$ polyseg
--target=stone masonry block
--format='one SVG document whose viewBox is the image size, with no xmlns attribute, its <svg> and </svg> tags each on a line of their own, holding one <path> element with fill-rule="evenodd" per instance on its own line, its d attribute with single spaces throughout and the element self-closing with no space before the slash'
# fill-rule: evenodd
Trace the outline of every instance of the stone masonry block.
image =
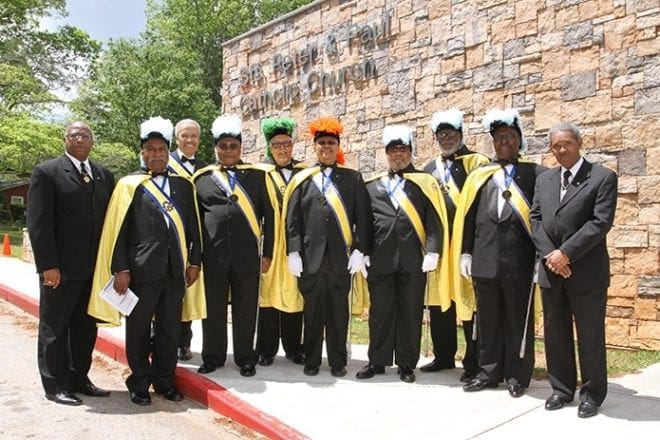
<svg viewBox="0 0 660 440">
<path fill-rule="evenodd" d="M 594 96 L 596 93 L 596 73 L 595 69 L 590 71 L 584 72 L 569 76 L 562 79 L 562 99 L 565 101 L 570 101 L 583 98 L 590 96 Z"/>
</svg>

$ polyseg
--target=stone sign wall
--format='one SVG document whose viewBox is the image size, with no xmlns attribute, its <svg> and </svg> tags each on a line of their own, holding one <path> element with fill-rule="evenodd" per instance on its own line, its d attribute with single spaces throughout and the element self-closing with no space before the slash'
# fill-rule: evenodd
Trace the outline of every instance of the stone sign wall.
<svg viewBox="0 0 660 440">
<path fill-rule="evenodd" d="M 465 113 L 467 146 L 492 156 L 492 142 L 479 123 L 490 107 L 516 107 L 521 113 L 531 158 L 550 166 L 556 165 L 548 150 L 547 129 L 560 120 L 572 121 L 582 127 L 586 157 L 615 170 L 619 176 L 619 204 L 614 227 L 608 238 L 613 266 L 607 313 L 608 343 L 619 346 L 660 349 L 660 39 L 660 0 L 328 0 L 315 2 L 224 44 L 223 112 L 242 114 L 244 122 L 244 156 L 251 161 L 261 160 L 265 145 L 259 129 L 260 119 L 267 116 L 292 116 L 299 124 L 294 153 L 298 159 L 314 160 L 307 123 L 320 115 L 336 115 L 346 127 L 342 141 L 348 164 L 368 174 L 385 169 L 386 161 L 380 138 L 384 125 L 403 122 L 416 128 L 416 163 L 419 167 L 437 154 L 429 124 L 432 112 L 456 106 Z"/>
</svg>

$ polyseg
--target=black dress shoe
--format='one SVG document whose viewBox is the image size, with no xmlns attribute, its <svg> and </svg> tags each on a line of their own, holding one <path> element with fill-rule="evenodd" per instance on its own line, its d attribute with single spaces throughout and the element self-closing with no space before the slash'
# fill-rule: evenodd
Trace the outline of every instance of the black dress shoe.
<svg viewBox="0 0 660 440">
<path fill-rule="evenodd" d="M 397 371 L 400 376 L 400 380 L 407 383 L 411 383 L 415 382 L 415 376 L 414 371 L 412 368 L 406 367 L 399 367 Z"/>
<path fill-rule="evenodd" d="M 260 356 L 259 361 L 259 365 L 264 366 L 270 366 L 273 364 L 274 360 L 273 356 Z"/>
<path fill-rule="evenodd" d="M 343 367 L 331 367 L 331 375 L 334 377 L 344 377 L 346 374 L 346 369 Z"/>
<path fill-rule="evenodd" d="M 140 406 L 147 406 L 151 404 L 151 398 L 148 391 L 131 391 L 130 396 L 133 403 Z"/>
<path fill-rule="evenodd" d="M 556 394 L 553 394 L 546 400 L 545 405 L 545 409 L 550 411 L 560 409 L 567 403 L 571 401 L 569 400 L 568 400 Z"/>
<path fill-rule="evenodd" d="M 591 417 L 597 415 L 598 411 L 598 406 L 594 403 L 587 401 L 579 404 L 578 409 L 578 417 L 582 418 L 586 418 Z"/>
<path fill-rule="evenodd" d="M 246 364 L 242 366 L 241 366 L 239 372 L 241 376 L 246 377 L 250 377 L 255 375 L 256 374 L 256 370 L 254 365 L 250 364 Z"/>
<path fill-rule="evenodd" d="M 486 380 L 478 379 L 478 378 L 466 383 L 463 387 L 464 392 L 473 392 L 482 390 L 486 388 L 495 388 L 499 385 L 496 383 L 490 382 Z"/>
<path fill-rule="evenodd" d="M 189 347 L 180 347 L 178 350 L 178 359 L 181 360 L 185 361 L 190 360 L 193 358 L 193 354 Z"/>
<path fill-rule="evenodd" d="M 303 370 L 303 373 L 306 375 L 311 376 L 315 376 L 319 374 L 319 368 L 317 367 L 313 367 L 305 366 Z"/>
<path fill-rule="evenodd" d="M 288 353 L 285 357 L 290 360 L 295 364 L 302 365 L 305 361 L 305 357 L 303 353 L 298 353 L 294 355 L 289 355 Z"/>
<path fill-rule="evenodd" d="M 204 363 L 198 368 L 197 372 L 201 374 L 207 374 L 212 372 L 216 370 L 216 365 L 208 363 Z"/>
<path fill-rule="evenodd" d="M 433 361 L 421 367 L 420 370 L 424 372 L 435 372 L 440 371 L 446 369 L 454 369 L 456 364 L 441 361 L 435 358 Z"/>
<path fill-rule="evenodd" d="M 460 382 L 467 383 L 475 379 L 478 373 L 479 372 L 470 372 L 464 371 L 459 378 Z"/>
<path fill-rule="evenodd" d="M 166 399 L 170 401 L 177 402 L 182 401 L 184 398 L 183 394 L 178 391 L 174 386 L 171 386 L 161 391 L 157 391 L 158 394 L 160 394 Z"/>
<path fill-rule="evenodd" d="M 55 402 L 61 404 L 75 406 L 79 406 L 84 402 L 74 394 L 68 391 L 63 391 L 55 393 L 48 393 L 45 395 L 47 399 Z"/>
<path fill-rule="evenodd" d="M 508 384 L 507 387 L 508 391 L 511 396 L 512 397 L 516 398 L 521 397 L 524 393 L 524 388 L 522 385 L 518 384 Z"/>
<path fill-rule="evenodd" d="M 76 391 L 85 395 L 95 397 L 107 397 L 110 395 L 110 391 L 102 389 L 97 387 L 91 382 L 86 383 L 81 385 L 76 386 Z"/>
<path fill-rule="evenodd" d="M 371 365 L 367 365 L 356 373 L 356 379 L 368 379 L 372 377 L 377 374 L 385 374 L 385 370 L 384 366 Z"/>
</svg>

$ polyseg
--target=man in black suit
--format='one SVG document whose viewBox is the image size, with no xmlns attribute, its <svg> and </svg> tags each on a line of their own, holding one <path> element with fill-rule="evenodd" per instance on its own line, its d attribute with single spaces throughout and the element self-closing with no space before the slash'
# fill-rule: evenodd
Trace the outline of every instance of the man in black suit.
<svg viewBox="0 0 660 440">
<path fill-rule="evenodd" d="M 279 348 L 279 341 L 281 337 L 286 358 L 297 364 L 304 364 L 304 357 L 302 343 L 302 323 L 303 319 L 302 304 L 294 298 L 286 299 L 284 295 L 292 297 L 297 290 L 295 279 L 286 268 L 286 257 L 284 237 L 280 236 L 280 222 L 284 220 L 281 211 L 283 198 L 287 185 L 295 174 L 307 167 L 306 165 L 292 158 L 295 123 L 291 118 L 267 118 L 262 121 L 262 130 L 266 143 L 266 159 L 262 165 L 266 171 L 266 185 L 270 203 L 274 212 L 275 220 L 274 242 L 281 247 L 283 252 L 273 251 L 273 263 L 268 272 L 263 275 L 258 323 L 257 346 L 260 366 L 271 366 Z"/>
<path fill-rule="evenodd" d="M 577 416 L 584 418 L 596 415 L 607 394 L 607 373 L 605 339 L 605 312 L 610 275 L 606 236 L 613 223 L 617 199 L 617 177 L 614 172 L 597 164 L 590 163 L 579 154 L 582 141 L 578 127 L 568 123 L 560 123 L 549 130 L 550 148 L 560 166 L 542 173 L 537 179 L 531 216 L 533 232 L 532 238 L 544 263 L 539 271 L 539 280 L 542 290 L 546 360 L 553 393 L 544 404 L 547 410 L 559 409 L 567 402 L 572 401 L 577 384 L 576 362 L 574 352 L 573 318 L 576 326 L 582 386 L 579 393 L 580 403 Z"/>
<path fill-rule="evenodd" d="M 384 374 L 386 366 L 392 365 L 393 352 L 401 380 L 410 383 L 415 381 L 414 369 L 420 357 L 421 327 L 425 289 L 427 282 L 425 273 L 436 270 L 443 247 L 443 226 L 435 206 L 445 209 L 437 183 L 433 177 L 425 173 L 417 171 L 411 163 L 413 148 L 412 132 L 409 127 L 401 125 L 385 126 L 383 137 L 390 172 L 379 175 L 367 183 L 373 217 L 372 253 L 369 257 L 368 281 L 370 296 L 369 323 L 369 364 L 355 374 L 358 379 L 368 379 L 377 374 Z M 442 217 L 446 220 L 446 212 Z"/>
<path fill-rule="evenodd" d="M 187 287 L 198 279 L 201 262 L 201 246 L 193 186 L 189 180 L 167 172 L 172 126 L 171 121 L 156 117 L 141 124 L 141 153 L 145 168 L 119 181 L 114 194 L 121 194 L 128 187 L 132 187 L 132 202 L 122 210 L 123 221 L 117 223 L 119 227 L 112 251 L 111 272 L 115 274 L 114 289 L 124 295 L 129 287 L 140 298 L 134 309 L 126 319 L 126 353 L 131 374 L 126 381 L 133 404 L 149 405 L 151 400 L 148 390 L 152 384 L 156 392 L 171 401 L 180 401 L 184 396 L 173 386 L 184 295 Z M 154 318 L 155 344 L 153 355 L 149 356 L 150 333 L 152 317 Z M 115 196 L 108 211 L 115 214 Z M 117 204 L 121 204 L 125 197 L 117 197 Z"/>
<path fill-rule="evenodd" d="M 464 391 L 471 392 L 495 387 L 504 379 L 511 397 L 520 397 L 530 382 L 534 363 L 533 330 L 531 287 L 536 253 L 530 234 L 529 213 L 536 177 L 544 168 L 518 156 L 527 149 L 518 112 L 512 109 L 488 111 L 482 124 L 491 133 L 496 155 L 496 163 L 476 170 L 468 177 L 458 207 L 454 226 L 455 240 L 459 234 L 462 239 L 459 267 L 463 277 L 472 277 L 477 299 L 480 346 L 479 371 L 476 378 L 464 385 Z"/>
<path fill-rule="evenodd" d="M 202 321 L 203 336 L 202 363 L 197 372 L 207 375 L 225 364 L 227 352 L 227 307 L 231 290 L 234 362 L 239 366 L 241 376 L 248 377 L 255 375 L 258 358 L 254 346 L 259 297 L 260 271 L 267 271 L 271 261 L 273 245 L 273 211 L 266 194 L 264 170 L 243 163 L 240 159 L 242 150 L 241 121 L 237 115 L 227 115 L 216 118 L 212 127 L 218 164 L 201 169 L 193 178 L 198 195 L 203 241 L 204 280 L 206 288 L 207 318 Z"/>
<path fill-rule="evenodd" d="M 174 131 L 176 142 L 178 148 L 170 153 L 168 165 L 168 171 L 173 174 L 176 174 L 191 180 L 194 172 L 207 166 L 207 163 L 202 159 L 196 156 L 199 147 L 201 131 L 201 127 L 195 120 L 189 119 L 183 119 L 176 123 Z M 188 360 L 192 359 L 193 355 L 190 349 L 191 342 L 193 335 L 191 327 L 193 321 L 183 321 L 181 324 L 181 330 L 179 341 L 178 358 L 181 360 Z"/>
<path fill-rule="evenodd" d="M 319 164 L 298 173 L 287 188 L 282 208 L 286 213 L 286 233 L 289 270 L 298 278 L 298 285 L 304 299 L 304 336 L 305 366 L 303 372 L 307 375 L 317 375 L 322 358 L 323 331 L 327 337 L 327 352 L 332 376 L 345 377 L 347 360 L 347 336 L 349 317 L 349 301 L 348 294 L 351 288 L 351 275 L 365 270 L 364 257 L 370 250 L 369 241 L 372 225 L 369 197 L 361 173 L 344 167 L 339 138 L 343 128 L 336 118 L 320 118 L 309 124 Z"/>
<path fill-rule="evenodd" d="M 38 165 L 33 169 L 28 196 L 28 228 L 37 270 L 40 275 L 40 295 L 38 347 L 38 363 L 43 386 L 48 399 L 62 404 L 79 405 L 83 402 L 73 392 L 78 392 L 91 396 L 108 396 L 109 392 L 94 386 L 88 377 L 97 331 L 94 319 L 86 313 L 90 294 L 93 270 L 105 213 L 114 184 L 114 177 L 108 169 L 87 159 L 94 141 L 90 127 L 81 122 L 74 122 L 67 127 L 64 139 L 65 149 L 64 155 Z"/>
<path fill-rule="evenodd" d="M 471 151 L 463 144 L 463 114 L 456 108 L 445 111 L 437 112 L 432 117 L 431 126 L 440 149 L 440 155 L 425 166 L 424 171 L 433 175 L 437 180 L 446 196 L 450 228 L 452 223 L 458 200 L 467 176 L 475 169 L 490 162 L 489 158 L 482 154 Z M 462 360 L 464 371 L 459 379 L 463 382 L 468 382 L 474 378 L 478 372 L 478 347 L 474 325 L 474 310 L 463 310 L 460 298 L 456 298 L 454 289 L 452 289 L 450 303 L 443 313 L 442 308 L 441 292 L 430 292 L 430 326 L 434 357 L 433 361 L 419 369 L 423 372 L 432 372 L 455 368 L 455 357 L 457 350 L 456 322 L 457 318 L 457 303 L 461 308 L 464 338 L 467 346 Z M 470 280 L 463 280 L 465 290 L 472 288 Z"/>
</svg>

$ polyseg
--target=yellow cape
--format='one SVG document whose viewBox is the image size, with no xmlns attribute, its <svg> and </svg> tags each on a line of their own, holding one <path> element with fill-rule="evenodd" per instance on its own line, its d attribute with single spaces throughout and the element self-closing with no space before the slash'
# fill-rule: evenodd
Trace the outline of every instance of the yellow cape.
<svg viewBox="0 0 660 440">
<path fill-rule="evenodd" d="M 111 264 L 116 240 L 133 199 L 136 190 L 145 180 L 149 179 L 149 175 L 129 175 L 119 180 L 110 199 L 101 236 L 93 280 L 88 312 L 91 316 L 100 321 L 96 326 L 119 326 L 121 322 L 121 317 L 119 313 L 100 297 L 100 292 L 112 277 Z M 186 289 L 183 301 L 182 321 L 187 321 L 206 318 L 206 305 L 204 292 L 203 277 L 200 270 L 200 276 L 198 280 Z M 172 178 L 185 178 L 179 176 L 171 175 Z M 182 237 L 186 235 L 183 231 L 179 231 Z"/>
</svg>

